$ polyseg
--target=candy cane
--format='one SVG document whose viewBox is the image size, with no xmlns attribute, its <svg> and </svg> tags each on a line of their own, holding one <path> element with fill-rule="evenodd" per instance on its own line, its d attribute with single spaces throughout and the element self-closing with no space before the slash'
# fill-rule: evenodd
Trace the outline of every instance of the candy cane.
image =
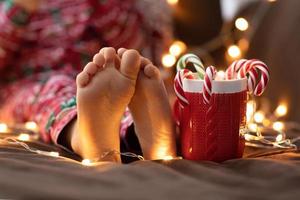
<svg viewBox="0 0 300 200">
<path fill-rule="evenodd" d="M 246 77 L 247 73 L 252 69 L 252 64 L 255 60 L 253 59 L 251 60 L 247 60 L 244 62 L 243 63 L 237 73 L 237 78 L 240 79 Z"/>
<path fill-rule="evenodd" d="M 183 70 L 179 70 L 176 75 L 174 81 L 174 89 L 177 97 L 179 101 L 180 105 L 185 106 L 189 104 L 188 100 L 186 99 L 184 90 L 183 89 L 182 80 L 186 78 L 189 79 L 194 79 L 193 73 L 190 70 L 186 69 L 181 69 Z"/>
<path fill-rule="evenodd" d="M 198 75 L 200 79 L 202 79 L 204 78 L 205 70 L 204 66 L 199 57 L 193 54 L 184 54 L 179 60 L 176 67 L 178 72 L 180 69 L 184 69 L 188 66 L 187 65 L 191 63 L 196 70 Z"/>
<path fill-rule="evenodd" d="M 240 69 L 244 64 L 247 60 L 245 59 L 239 59 L 241 60 L 234 61 L 228 68 L 225 73 L 226 73 L 226 80 L 229 80 L 237 78 L 237 74 Z"/>
<path fill-rule="evenodd" d="M 258 77 L 258 73 L 256 69 L 255 68 L 251 68 L 253 69 L 250 69 L 248 73 L 249 75 L 249 76 L 247 80 L 248 91 L 251 95 L 252 94 L 255 88 Z"/>
<path fill-rule="evenodd" d="M 253 94 L 257 96 L 260 96 L 264 91 L 265 90 L 269 80 L 269 70 L 266 64 L 261 61 L 255 59 L 245 62 L 244 64 L 240 69 L 238 73 L 238 78 L 243 78 L 247 76 L 245 75 L 249 75 L 248 78 L 248 89 L 250 93 L 254 90 Z M 258 83 L 257 84 L 258 74 L 256 70 L 260 71 L 260 79 Z M 255 85 L 255 89 L 254 87 Z"/>
<path fill-rule="evenodd" d="M 210 100 L 212 93 L 212 82 L 216 75 L 216 71 L 215 67 L 211 66 L 210 66 L 206 68 L 206 72 L 204 77 L 203 92 L 204 103 L 209 103 L 210 101 Z"/>
<path fill-rule="evenodd" d="M 256 86 L 254 91 L 254 95 L 258 96 L 262 95 L 262 94 L 266 88 L 267 84 L 268 84 L 270 75 L 269 74 L 269 70 L 266 64 L 258 60 L 255 60 L 252 64 L 254 68 L 257 68 L 261 73 L 261 78 L 257 85 Z"/>
</svg>

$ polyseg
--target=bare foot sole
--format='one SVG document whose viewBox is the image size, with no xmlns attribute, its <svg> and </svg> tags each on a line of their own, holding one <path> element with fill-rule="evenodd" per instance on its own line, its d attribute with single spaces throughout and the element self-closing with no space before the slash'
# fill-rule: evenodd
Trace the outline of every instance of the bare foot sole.
<svg viewBox="0 0 300 200">
<path fill-rule="evenodd" d="M 129 105 L 129 108 L 133 117 L 135 126 L 136 133 L 140 142 L 144 157 L 147 159 L 161 159 L 166 158 L 166 156 L 176 157 L 176 147 L 174 125 L 172 118 L 172 114 L 166 90 L 158 68 L 153 65 L 148 59 L 141 57 L 141 70 L 138 76 L 134 95 Z M 126 49 L 122 48 L 117 51 L 122 60 Z"/>
<path fill-rule="evenodd" d="M 118 63 L 118 57 L 114 48 L 104 48 L 99 53 L 94 56 L 93 61 L 87 64 L 83 70 L 77 77 L 77 99 L 78 117 L 75 126 L 75 132 L 71 139 L 71 145 L 74 151 L 84 158 L 93 159 L 97 159 L 108 152 L 113 151 L 119 151 L 120 146 L 119 131 L 120 123 L 122 116 L 134 93 L 137 76 L 140 70 L 140 55 L 134 50 L 127 50 L 124 54 L 121 63 Z M 115 154 L 104 159 L 108 161 L 120 161 L 120 156 Z"/>
</svg>

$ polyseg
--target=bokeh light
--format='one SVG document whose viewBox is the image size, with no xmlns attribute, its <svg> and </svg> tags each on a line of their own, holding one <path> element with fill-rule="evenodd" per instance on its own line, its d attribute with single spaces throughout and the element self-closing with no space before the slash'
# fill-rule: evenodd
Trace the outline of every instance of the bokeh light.
<svg viewBox="0 0 300 200">
<path fill-rule="evenodd" d="M 29 134 L 23 133 L 21 133 L 17 138 L 18 140 L 23 141 L 29 141 L 30 139 L 30 138 Z"/>
<path fill-rule="evenodd" d="M 172 55 L 168 54 L 167 54 L 163 56 L 162 59 L 162 63 L 164 66 L 165 67 L 172 67 L 176 62 L 176 57 Z"/>
<path fill-rule="evenodd" d="M 274 130 L 278 131 L 282 131 L 284 129 L 284 125 L 283 122 L 276 121 L 278 122 L 274 122 L 272 127 L 273 127 Z"/>
<path fill-rule="evenodd" d="M 275 111 L 275 115 L 278 117 L 282 117 L 286 115 L 288 110 L 287 107 L 287 105 L 283 103 L 282 103 L 280 104 L 279 104 Z"/>
<path fill-rule="evenodd" d="M 0 123 L 0 133 L 6 133 L 8 130 L 8 126 L 4 123 Z"/>
<path fill-rule="evenodd" d="M 236 28 L 240 30 L 241 31 L 246 31 L 248 29 L 249 25 L 248 21 L 244 18 L 237 18 L 235 22 L 235 24 Z"/>
<path fill-rule="evenodd" d="M 262 123 L 265 118 L 265 114 L 261 111 L 257 111 L 254 115 L 254 121 L 258 123 Z"/>
<path fill-rule="evenodd" d="M 172 45 L 170 46 L 169 50 L 170 54 L 177 57 L 178 56 L 184 52 L 186 51 L 187 47 L 185 43 L 181 41 L 174 41 Z"/>
<path fill-rule="evenodd" d="M 240 48 L 236 45 L 233 45 L 229 46 L 227 51 L 229 56 L 233 58 L 239 58 L 241 56 L 241 52 Z"/>
<path fill-rule="evenodd" d="M 180 0 L 167 0 L 168 4 L 172 5 L 176 5 L 179 1 Z"/>
</svg>

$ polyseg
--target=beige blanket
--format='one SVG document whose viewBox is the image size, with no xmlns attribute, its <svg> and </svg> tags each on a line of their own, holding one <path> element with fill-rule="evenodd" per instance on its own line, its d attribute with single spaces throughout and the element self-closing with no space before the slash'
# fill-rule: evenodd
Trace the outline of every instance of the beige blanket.
<svg viewBox="0 0 300 200">
<path fill-rule="evenodd" d="M 0 199 L 70 199 L 168 199 L 228 199 L 232 200 L 237 199 L 300 199 L 300 155 L 295 152 L 272 150 L 273 151 L 246 149 L 244 159 L 231 160 L 220 164 L 209 162 L 196 162 L 185 160 L 159 161 L 140 161 L 129 164 L 114 164 L 108 163 L 91 167 L 87 167 L 71 159 L 55 158 L 30 153 L 17 146 L 0 144 Z M 57 150 L 53 146 L 37 143 L 32 143 L 29 145 L 48 150 Z M 65 156 L 73 157 L 72 155 L 65 153 Z"/>
</svg>

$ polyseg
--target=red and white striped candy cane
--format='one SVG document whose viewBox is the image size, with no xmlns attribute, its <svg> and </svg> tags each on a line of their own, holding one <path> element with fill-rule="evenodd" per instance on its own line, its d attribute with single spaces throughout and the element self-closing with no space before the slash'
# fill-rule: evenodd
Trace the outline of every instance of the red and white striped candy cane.
<svg viewBox="0 0 300 200">
<path fill-rule="evenodd" d="M 249 92 L 253 91 L 254 90 L 253 94 L 257 96 L 260 96 L 264 91 L 265 90 L 269 80 L 269 70 L 266 64 L 261 61 L 254 59 L 253 59 L 246 62 L 239 71 L 238 74 L 238 78 L 244 78 L 248 73 L 248 89 L 250 89 Z M 258 83 L 257 84 L 258 75 L 257 71 L 260 71 L 260 79 Z M 251 80 L 251 81 L 249 80 L 250 78 Z M 254 87 L 255 85 L 255 89 Z"/>
<path fill-rule="evenodd" d="M 206 72 L 204 77 L 203 92 L 204 103 L 208 103 L 207 104 L 211 101 L 210 100 L 212 93 L 212 82 L 214 79 L 216 75 L 217 71 L 214 66 L 210 66 L 206 68 Z"/>
<path fill-rule="evenodd" d="M 237 60 L 232 63 L 227 69 L 225 74 L 226 76 L 226 80 L 229 80 L 237 78 L 237 74 L 240 69 L 244 64 L 247 60 L 245 59 L 239 59 L 241 60 Z"/>
<path fill-rule="evenodd" d="M 181 69 L 183 70 L 179 70 L 176 75 L 174 81 L 174 89 L 177 97 L 181 106 L 185 106 L 189 104 L 188 100 L 186 99 L 184 90 L 183 89 L 183 85 L 182 83 L 183 79 L 187 78 L 188 79 L 194 79 L 193 73 L 190 70 L 186 69 Z"/>
<path fill-rule="evenodd" d="M 244 62 L 243 63 L 241 66 L 241 67 L 237 73 L 237 78 L 240 79 L 246 77 L 247 73 L 252 69 L 252 64 L 254 60 L 255 59 L 250 59 L 252 60 L 247 60 Z"/>
<path fill-rule="evenodd" d="M 240 59 L 235 61 L 230 65 L 226 71 L 226 80 L 229 80 L 237 78 L 240 79 L 240 78 L 244 78 L 246 76 L 247 72 L 249 76 L 247 81 L 248 83 L 248 90 L 250 94 L 254 91 L 256 83 L 257 83 L 258 75 L 257 70 L 253 68 L 254 69 L 250 69 L 250 66 L 253 61 L 251 60 L 244 59 Z"/>
<path fill-rule="evenodd" d="M 261 61 L 257 60 L 255 60 L 252 64 L 254 69 L 255 68 L 257 69 L 261 72 L 261 76 L 260 80 L 256 86 L 254 91 L 254 95 L 258 96 L 262 95 L 262 94 L 266 88 L 267 85 L 269 81 L 270 76 L 269 71 L 269 69 L 266 64 Z"/>
<path fill-rule="evenodd" d="M 255 88 L 257 81 L 258 77 L 258 73 L 256 69 L 254 68 L 250 69 L 248 72 L 248 76 L 249 74 L 247 81 L 248 91 L 251 95 L 252 94 Z"/>
</svg>

